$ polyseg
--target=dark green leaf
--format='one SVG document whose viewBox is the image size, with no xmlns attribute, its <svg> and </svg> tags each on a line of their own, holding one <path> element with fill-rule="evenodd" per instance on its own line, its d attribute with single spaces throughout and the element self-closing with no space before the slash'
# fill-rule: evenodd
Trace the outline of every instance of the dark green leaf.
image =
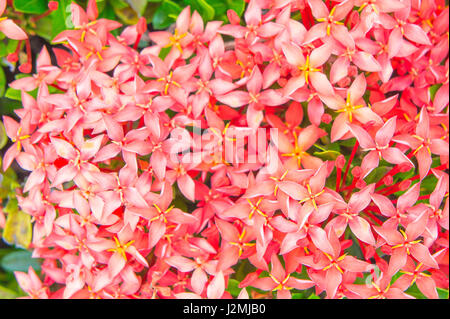
<svg viewBox="0 0 450 319">
<path fill-rule="evenodd" d="M 155 12 L 152 22 L 154 29 L 164 29 L 168 27 L 177 20 L 176 18 L 182 10 L 180 6 L 174 2 L 169 0 L 164 0 L 159 8 Z"/>
<path fill-rule="evenodd" d="M 5 74 L 3 69 L 4 68 L 0 67 L 0 97 L 3 96 L 4 92 L 5 92 L 6 80 Z"/>
<path fill-rule="evenodd" d="M 99 14 L 99 18 L 101 18 L 113 20 L 115 19 L 115 14 L 112 6 L 108 4 L 107 3 L 104 7 L 104 8 Z M 115 31 L 114 29 L 113 31 Z"/>
<path fill-rule="evenodd" d="M 35 31 L 37 35 L 41 37 L 50 42 L 54 38 L 53 35 L 53 21 L 51 15 L 50 15 L 40 19 L 36 22 L 36 27 L 34 31 Z"/>
<path fill-rule="evenodd" d="M 225 3 L 221 0 L 203 0 L 206 2 L 214 9 L 215 13 L 215 19 L 216 19 L 222 15 L 226 14 L 226 12 L 228 8 L 226 3 Z"/>
<path fill-rule="evenodd" d="M 48 17 L 51 17 L 52 31 L 51 36 L 52 39 L 61 32 L 69 28 L 73 27 L 71 19 L 71 14 L 70 5 L 72 2 L 72 0 L 60 0 L 59 2 L 58 9 L 52 12 Z"/>
<path fill-rule="evenodd" d="M 21 102 L 17 100 L 12 100 L 8 98 L 3 97 L 1 98 L 0 99 L 0 114 L 2 115 L 6 115 L 11 114 L 13 113 L 15 109 L 21 108 L 22 106 Z"/>
<path fill-rule="evenodd" d="M 46 0 L 14 0 L 13 3 L 15 10 L 20 12 L 34 14 L 41 14 L 47 11 L 48 11 L 48 1 Z"/>
<path fill-rule="evenodd" d="M 196 10 L 201 16 L 202 16 L 203 20 L 208 21 L 212 20 L 214 18 L 215 12 L 214 8 L 208 4 L 205 0 L 190 0 L 192 11 Z"/>
<path fill-rule="evenodd" d="M 41 268 L 40 263 L 37 259 L 31 257 L 32 253 L 30 251 L 22 250 L 18 250 L 8 254 L 4 257 L 2 259 L 0 264 L 3 269 L 9 272 L 17 271 L 26 272 L 30 266 L 36 271 L 40 271 Z"/>
<path fill-rule="evenodd" d="M 229 8 L 233 10 L 240 16 L 243 14 L 245 7 L 245 1 L 243 0 L 226 0 L 226 2 Z"/>
</svg>

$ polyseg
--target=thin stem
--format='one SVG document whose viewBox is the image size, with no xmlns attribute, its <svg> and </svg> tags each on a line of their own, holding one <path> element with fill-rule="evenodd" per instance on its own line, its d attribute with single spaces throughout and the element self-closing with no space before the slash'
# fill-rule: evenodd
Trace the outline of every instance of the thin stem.
<svg viewBox="0 0 450 319">
<path fill-rule="evenodd" d="M 341 168 L 337 168 L 337 173 L 336 186 L 335 188 L 336 192 L 339 192 L 340 188 L 341 181 L 342 175 L 341 177 L 342 173 L 342 169 Z"/>
<path fill-rule="evenodd" d="M 140 32 L 137 36 L 136 40 L 133 47 L 136 51 L 137 50 L 140 40 L 142 36 L 142 35 Z"/>
<path fill-rule="evenodd" d="M 351 164 L 358 148 L 359 146 L 359 145 L 358 141 L 356 141 L 349 159 L 346 165 L 346 167 L 344 175 L 341 186 L 345 186 L 346 178 L 348 174 L 350 167 Z"/>
</svg>

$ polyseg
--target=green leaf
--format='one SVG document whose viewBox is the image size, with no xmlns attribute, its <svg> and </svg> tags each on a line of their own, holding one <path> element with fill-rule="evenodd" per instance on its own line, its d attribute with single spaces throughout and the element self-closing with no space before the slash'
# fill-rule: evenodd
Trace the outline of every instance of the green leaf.
<svg viewBox="0 0 450 319">
<path fill-rule="evenodd" d="M 1 97 L 3 98 L 0 98 L 0 115 L 8 115 L 13 113 L 15 109 L 17 109 L 22 108 L 22 104 L 20 101 L 16 100 L 12 100 L 5 97 Z"/>
<path fill-rule="evenodd" d="M 48 1 L 46 0 L 14 0 L 13 5 L 15 10 L 20 12 L 34 14 L 41 14 L 47 11 L 48 11 Z"/>
<path fill-rule="evenodd" d="M 3 240 L 11 245 L 14 244 L 19 247 L 28 248 L 31 242 L 32 238 L 32 233 L 31 216 L 20 210 L 16 209 L 8 212 L 6 220 L 5 227 L 3 230 Z"/>
<path fill-rule="evenodd" d="M 241 291 L 243 289 L 239 288 L 239 281 L 235 279 L 229 279 L 228 284 L 226 291 L 228 291 L 233 297 L 237 297 Z"/>
<path fill-rule="evenodd" d="M 0 40 L 0 57 L 6 56 L 8 54 L 7 51 L 7 47 L 6 47 L 5 43 Z"/>
<path fill-rule="evenodd" d="M 8 54 L 15 52 L 17 48 L 17 46 L 19 42 L 18 40 L 8 39 L 8 42 L 6 47 L 7 51 L 7 55 Z"/>
<path fill-rule="evenodd" d="M 118 9 L 123 9 L 129 7 L 129 6 L 126 1 L 122 0 L 111 0 L 108 2 L 115 10 Z"/>
<path fill-rule="evenodd" d="M 201 16 L 202 16 L 203 20 L 208 21 L 213 20 L 215 13 L 215 11 L 213 7 L 208 4 L 205 0 L 191 0 L 190 3 L 191 3 L 192 11 L 196 10 Z"/>
<path fill-rule="evenodd" d="M 441 288 L 437 288 L 437 291 L 440 299 L 449 299 L 449 290 L 446 290 Z"/>
<path fill-rule="evenodd" d="M 227 4 L 225 3 L 221 0 L 203 0 L 206 2 L 214 9 L 215 13 L 215 18 L 217 18 L 222 15 L 226 14 L 226 12 L 228 8 Z"/>
<path fill-rule="evenodd" d="M 381 166 L 376 168 L 364 179 L 367 184 L 371 184 L 372 183 L 377 182 L 382 178 L 383 178 L 390 168 L 385 166 Z"/>
<path fill-rule="evenodd" d="M 315 152 L 312 154 L 317 157 L 318 157 L 323 160 L 327 160 L 334 161 L 340 155 L 342 155 L 339 152 L 331 150 L 325 150 L 327 151 Z"/>
<path fill-rule="evenodd" d="M 147 0 L 127 0 L 127 1 L 132 9 L 137 13 L 139 17 L 142 16 L 145 11 L 147 4 Z"/>
<path fill-rule="evenodd" d="M 139 18 L 138 16 L 138 12 L 130 6 L 125 1 L 119 0 L 121 1 L 110 1 L 111 4 L 117 17 L 118 17 L 126 24 L 132 25 L 137 23 Z"/>
<path fill-rule="evenodd" d="M 305 299 L 305 297 L 303 293 L 292 293 L 291 298 L 292 299 Z"/>
<path fill-rule="evenodd" d="M 52 30 L 51 31 L 51 37 L 52 39 L 61 32 L 69 28 L 73 27 L 71 19 L 71 14 L 70 5 L 72 2 L 72 0 L 59 0 L 58 9 L 52 12 L 49 16 L 51 19 Z"/>
<path fill-rule="evenodd" d="M 7 144 L 8 140 L 4 126 L 2 122 L 0 122 L 0 149 L 1 149 Z"/>
<path fill-rule="evenodd" d="M 6 81 L 6 77 L 4 71 L 2 67 L 0 67 L 0 97 L 3 96 L 3 95 L 5 91 Z"/>
<path fill-rule="evenodd" d="M 19 271 L 23 272 L 27 272 L 30 266 L 36 271 L 40 271 L 41 267 L 38 259 L 32 258 L 32 254 L 30 251 L 22 250 L 17 250 L 7 255 L 2 259 L 0 264 L 3 269 L 9 272 Z"/>
<path fill-rule="evenodd" d="M 424 295 L 418 288 L 416 284 L 414 283 L 413 285 L 408 288 L 405 292 L 406 293 L 416 298 L 417 299 L 428 299 Z"/>
<path fill-rule="evenodd" d="M 21 101 L 21 90 L 14 89 L 10 87 L 8 87 L 5 93 L 5 97 L 10 99 L 12 100 Z M 20 73 L 15 76 L 15 79 L 19 79 L 31 76 L 32 75 L 21 73 Z M 37 95 L 37 89 L 34 90 L 29 92 L 28 93 L 34 97 L 38 96 Z"/>
<path fill-rule="evenodd" d="M 313 293 L 314 294 L 312 294 L 306 299 L 322 299 L 320 297 Z"/>
<path fill-rule="evenodd" d="M 155 12 L 152 22 L 154 29 L 164 29 L 168 27 L 176 21 L 177 16 L 181 13 L 182 9 L 179 5 L 172 1 L 168 0 L 164 0 L 159 8 Z"/>
<path fill-rule="evenodd" d="M 226 0 L 226 2 L 228 6 L 228 8 L 234 10 L 240 17 L 243 13 L 245 8 L 245 4 L 246 5 L 244 0 Z"/>
<path fill-rule="evenodd" d="M 434 100 L 435 95 L 438 90 L 442 85 L 443 84 L 437 84 L 430 86 L 430 97 L 433 102 Z"/>
<path fill-rule="evenodd" d="M 6 288 L 2 286 L 0 286 L 0 299 L 14 299 L 18 297 L 17 293 L 10 289 Z"/>
<path fill-rule="evenodd" d="M 6 90 L 5 97 L 14 100 L 21 101 L 21 94 L 20 90 L 18 90 L 11 88 L 9 88 Z"/>
<path fill-rule="evenodd" d="M 99 19 L 102 18 L 112 20 L 116 19 L 114 18 L 116 17 L 112 6 L 108 4 L 106 4 L 103 9 L 99 14 Z M 113 31 L 115 31 L 114 29 Z"/>
<path fill-rule="evenodd" d="M 434 175 L 430 175 L 425 178 L 422 181 L 420 185 L 420 190 L 421 194 L 425 195 L 429 194 L 433 192 L 437 184 L 438 180 Z"/>
</svg>

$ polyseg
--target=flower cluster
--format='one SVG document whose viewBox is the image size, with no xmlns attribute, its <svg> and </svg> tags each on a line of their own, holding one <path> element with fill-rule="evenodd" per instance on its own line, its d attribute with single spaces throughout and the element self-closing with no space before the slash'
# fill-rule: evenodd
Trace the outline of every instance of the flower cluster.
<svg viewBox="0 0 450 319">
<path fill-rule="evenodd" d="M 426 297 L 438 298 L 437 287 L 448 289 L 448 196 L 449 128 L 448 6 L 441 0 L 347 0 L 341 1 L 303 0 L 250 0 L 242 22 L 232 10 L 228 14 L 230 25 L 215 21 L 204 23 L 199 14 L 188 7 L 179 15 L 173 30 L 148 33 L 152 46 L 138 48 L 147 27 L 144 18 L 115 37 L 111 32 L 121 26 L 117 22 L 98 18 L 96 2 L 90 0 L 86 11 L 76 4 L 71 5 L 74 29 L 62 32 L 54 40 L 65 48 L 53 48 L 56 66 L 45 46 L 36 61 L 36 74 L 13 81 L 11 87 L 22 91 L 23 109 L 16 111 L 19 121 L 4 116 L 5 129 L 13 144 L 3 157 L 4 170 L 15 160 L 29 175 L 18 204 L 34 221 L 32 248 L 34 257 L 43 259 L 41 280 L 31 268 L 28 274 L 16 271 L 17 282 L 33 298 L 232 298 L 227 286 L 231 278 L 239 280 L 240 298 L 290 298 L 292 293 L 312 288 L 327 298 L 413 298 L 404 292 L 415 283 Z M 433 183 L 425 194 L 422 183 Z"/>
</svg>

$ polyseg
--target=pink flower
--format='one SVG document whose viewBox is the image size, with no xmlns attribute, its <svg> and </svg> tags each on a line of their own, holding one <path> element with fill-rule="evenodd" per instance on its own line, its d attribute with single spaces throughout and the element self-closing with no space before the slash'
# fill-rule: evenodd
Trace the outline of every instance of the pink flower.
<svg viewBox="0 0 450 319">
<path fill-rule="evenodd" d="M 326 96 L 330 96 L 333 95 L 334 91 L 329 81 L 319 68 L 321 66 L 327 61 L 331 53 L 331 45 L 325 44 L 320 47 L 313 50 L 305 58 L 300 48 L 296 45 L 292 43 L 285 43 L 282 47 L 287 60 L 289 64 L 296 68 L 293 74 L 298 74 L 289 80 L 284 88 L 284 95 L 287 96 L 291 95 L 294 91 L 302 87 L 306 84 L 311 84 L 316 91 Z"/>
<path fill-rule="evenodd" d="M 12 20 L 7 18 L 8 17 L 1 17 L 0 20 L 0 31 L 4 33 L 7 37 L 16 40 L 24 40 L 28 38 L 27 34 Z M 7 0 L 1 0 L 0 3 L 0 17 L 4 13 L 7 4 Z"/>
</svg>

